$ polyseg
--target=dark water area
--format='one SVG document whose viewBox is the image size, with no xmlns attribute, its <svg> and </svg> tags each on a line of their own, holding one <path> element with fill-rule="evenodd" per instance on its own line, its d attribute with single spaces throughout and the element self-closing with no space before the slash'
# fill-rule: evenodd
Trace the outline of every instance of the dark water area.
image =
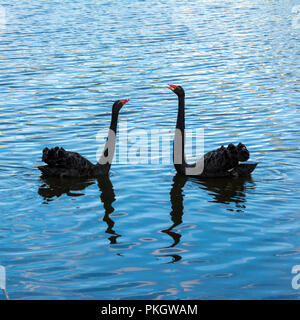
<svg viewBox="0 0 300 320">
<path fill-rule="evenodd" d="M 112 1 L 4 1 L 0 4 L 6 11 L 0 22 L 0 264 L 6 268 L 6 289 L 11 299 L 300 299 L 300 290 L 292 287 L 292 267 L 300 265 L 299 110 L 299 28 L 297 21 L 296 1 Z M 104 142 L 97 139 L 99 132 L 108 132 L 112 103 L 118 99 L 131 99 L 120 112 L 120 128 L 126 124 L 127 132 L 149 132 L 154 129 L 167 130 L 173 135 L 177 113 L 177 97 L 166 88 L 167 83 L 182 85 L 186 92 L 186 127 L 190 129 L 201 128 L 204 133 L 204 151 L 213 150 L 223 144 L 244 142 L 251 153 L 251 160 L 260 163 L 250 178 L 232 180 L 224 179 L 203 180 L 187 179 L 176 174 L 172 163 L 114 163 L 108 178 L 98 179 L 61 181 L 56 179 L 43 179 L 37 167 L 41 164 L 42 148 L 58 145 L 81 154 L 96 164 L 98 150 L 102 150 Z"/>
</svg>

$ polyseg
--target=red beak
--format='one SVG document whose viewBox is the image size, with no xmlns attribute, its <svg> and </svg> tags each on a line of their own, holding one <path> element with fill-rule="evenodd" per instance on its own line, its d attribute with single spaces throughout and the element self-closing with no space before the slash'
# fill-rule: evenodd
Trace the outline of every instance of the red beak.
<svg viewBox="0 0 300 320">
<path fill-rule="evenodd" d="M 170 84 L 169 83 L 167 88 L 171 90 L 172 91 L 174 91 L 178 86 Z"/>
<path fill-rule="evenodd" d="M 131 100 L 129 99 L 123 99 L 125 100 L 120 100 L 120 103 L 124 104 L 123 105 L 127 103 L 127 102 Z"/>
</svg>

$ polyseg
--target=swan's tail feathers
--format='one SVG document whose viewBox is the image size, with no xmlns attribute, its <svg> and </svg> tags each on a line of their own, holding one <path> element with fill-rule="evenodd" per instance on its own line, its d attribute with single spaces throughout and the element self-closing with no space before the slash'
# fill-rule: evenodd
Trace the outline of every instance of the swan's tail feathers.
<svg viewBox="0 0 300 320">
<path fill-rule="evenodd" d="M 205 154 L 204 159 L 204 171 L 208 174 L 214 174 L 217 172 L 226 172 L 234 168 L 242 161 L 247 161 L 250 155 L 245 145 L 240 142 L 237 146 L 230 144 L 226 147 L 222 146 L 215 150 L 209 152 Z"/>
<path fill-rule="evenodd" d="M 258 164 L 259 163 L 252 163 L 248 162 L 250 163 L 240 163 L 234 170 L 237 176 L 246 176 L 251 174 L 254 170 Z"/>
<path fill-rule="evenodd" d="M 63 148 L 56 147 L 51 149 L 47 148 L 43 149 L 42 161 L 49 165 L 50 167 L 54 167 L 64 169 L 69 169 L 69 170 L 73 169 L 85 172 L 85 171 L 92 170 L 94 166 L 91 162 L 79 154 L 75 152 L 67 151 Z"/>
<path fill-rule="evenodd" d="M 247 161 L 249 159 L 250 155 L 250 154 L 245 145 L 241 143 L 239 143 L 236 148 L 237 152 L 238 160 L 241 161 Z"/>
<path fill-rule="evenodd" d="M 43 174 L 47 174 L 49 170 L 48 171 L 49 166 L 38 166 L 38 168 Z"/>
<path fill-rule="evenodd" d="M 233 144 L 229 144 L 227 148 L 224 148 L 223 146 L 223 152 L 221 153 L 225 160 L 227 158 L 234 162 L 239 161 L 239 162 L 248 160 L 250 156 L 250 154 L 248 150 L 244 144 L 240 143 L 236 146 Z M 222 148 L 221 146 L 220 150 Z"/>
<path fill-rule="evenodd" d="M 41 172 L 46 176 L 57 176 L 61 178 L 68 177 L 72 177 L 95 176 L 95 166 L 88 160 L 79 154 L 75 152 L 67 151 L 62 148 L 56 147 L 51 149 L 47 148 L 43 149 L 42 161 L 48 165 L 38 167 Z"/>
<path fill-rule="evenodd" d="M 42 173 L 45 176 L 59 176 L 60 174 L 56 167 L 51 167 L 48 165 L 44 165 L 46 166 L 38 166 L 38 168 Z"/>
<path fill-rule="evenodd" d="M 48 149 L 50 148 L 44 148 L 43 150 L 42 161 L 46 163 L 51 166 L 61 166 L 65 164 L 68 157 L 68 153 L 62 148 L 56 147 L 54 148 Z"/>
</svg>

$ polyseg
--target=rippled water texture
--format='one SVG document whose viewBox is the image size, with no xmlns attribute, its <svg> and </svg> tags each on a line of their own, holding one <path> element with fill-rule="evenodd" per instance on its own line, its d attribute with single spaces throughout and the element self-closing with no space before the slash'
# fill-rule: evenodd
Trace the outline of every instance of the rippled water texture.
<svg viewBox="0 0 300 320">
<path fill-rule="evenodd" d="M 10 299 L 299 299 L 300 291 L 292 288 L 292 267 L 300 264 L 299 165 L 299 85 L 299 67 L 299 28 L 297 21 L 296 1 L 81 1 L 5 1 L 1 3 L 6 15 L 0 21 L 0 264 L 6 267 L 6 289 Z M 123 97 L 132 99 L 120 112 L 120 121 L 126 121 L 128 130 L 174 129 L 177 111 L 176 96 L 166 89 L 167 82 L 182 85 L 186 91 L 186 128 L 204 128 L 206 152 L 223 144 L 244 142 L 250 151 L 252 160 L 260 162 L 251 179 L 230 181 L 222 180 L 200 181 L 188 180 L 176 175 L 172 164 L 113 164 L 109 179 L 64 182 L 41 179 L 37 166 L 41 164 L 42 148 L 58 145 L 79 152 L 96 163 L 96 151 L 104 145 L 95 139 L 99 131 L 108 129 L 112 102 Z M 6 299 L 1 291 L 0 299 Z"/>
</svg>

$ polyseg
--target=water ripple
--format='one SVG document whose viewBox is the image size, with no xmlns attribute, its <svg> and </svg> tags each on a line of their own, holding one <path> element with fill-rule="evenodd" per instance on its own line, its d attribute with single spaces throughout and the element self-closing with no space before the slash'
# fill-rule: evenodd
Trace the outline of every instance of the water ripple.
<svg viewBox="0 0 300 320">
<path fill-rule="evenodd" d="M 299 33 L 292 25 L 292 3 L 263 1 L 188 1 L 166 0 L 155 3 L 151 1 L 96 1 L 33 2 L 21 0 L 0 3 L 6 10 L 7 21 L 0 29 L 0 111 L 0 264 L 6 267 L 8 295 L 13 299 L 277 299 L 298 299 L 299 295 L 291 286 L 291 268 L 299 262 L 299 134 L 297 61 L 299 48 Z M 205 128 L 205 151 L 230 143 L 246 142 L 251 154 L 251 159 L 260 162 L 251 179 L 231 181 L 197 181 L 176 176 L 172 164 L 145 165 L 113 165 L 108 181 L 75 181 L 67 183 L 41 179 L 37 167 L 41 162 L 41 150 L 46 146 L 62 145 L 67 149 L 80 152 L 94 162 L 99 144 L 96 140 L 97 132 L 108 129 L 112 102 L 120 98 L 131 98 L 131 103 L 122 110 L 121 118 L 126 120 L 129 129 L 174 129 L 176 118 L 176 98 L 165 88 L 167 83 L 181 84 L 186 90 L 186 128 Z"/>
</svg>

